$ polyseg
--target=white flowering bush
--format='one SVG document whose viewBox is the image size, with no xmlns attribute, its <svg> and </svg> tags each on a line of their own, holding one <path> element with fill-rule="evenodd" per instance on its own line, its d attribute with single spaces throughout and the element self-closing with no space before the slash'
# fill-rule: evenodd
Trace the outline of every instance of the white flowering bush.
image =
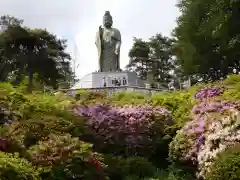
<svg viewBox="0 0 240 180">
<path fill-rule="evenodd" d="M 179 160 L 183 162 L 190 162 L 198 168 L 197 177 L 205 179 L 205 174 L 210 172 L 211 167 L 212 163 L 216 160 L 217 155 L 221 152 L 225 151 L 229 147 L 239 142 L 240 142 L 240 102 L 219 101 L 215 101 L 211 100 L 207 94 L 205 99 L 201 98 L 201 103 L 192 108 L 192 121 L 186 123 L 182 129 L 178 131 L 176 136 L 170 144 L 170 158 L 173 160 Z M 212 94 L 211 97 L 215 97 Z"/>
<path fill-rule="evenodd" d="M 216 161 L 211 165 L 211 171 L 205 175 L 206 179 L 207 180 L 239 180 L 240 178 L 240 143 L 238 143 L 226 149 L 226 151 L 221 152 L 217 157 Z"/>
<path fill-rule="evenodd" d="M 210 173 L 211 167 L 218 154 L 224 151 L 233 145 L 239 142 L 240 142 L 240 111 L 235 111 L 237 112 L 233 112 L 230 116 L 220 119 L 222 120 L 217 120 L 210 124 L 208 133 L 206 133 L 205 138 L 205 142 L 201 147 L 198 154 L 197 161 L 198 159 L 199 172 L 198 176 L 205 177 L 205 173 Z"/>
</svg>

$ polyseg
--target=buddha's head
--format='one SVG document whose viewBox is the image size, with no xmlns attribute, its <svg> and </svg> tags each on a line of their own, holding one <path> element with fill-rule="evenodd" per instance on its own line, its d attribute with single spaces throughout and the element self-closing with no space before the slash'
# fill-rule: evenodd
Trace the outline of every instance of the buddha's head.
<svg viewBox="0 0 240 180">
<path fill-rule="evenodd" d="M 112 28 L 111 27 L 113 23 L 112 16 L 111 16 L 109 11 L 106 11 L 103 18 L 103 23 L 104 27 L 108 28 Z"/>
</svg>

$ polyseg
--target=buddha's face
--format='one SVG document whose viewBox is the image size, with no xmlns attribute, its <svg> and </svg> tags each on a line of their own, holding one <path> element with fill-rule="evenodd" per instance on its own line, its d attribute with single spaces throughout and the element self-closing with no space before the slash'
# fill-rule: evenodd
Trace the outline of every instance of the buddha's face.
<svg viewBox="0 0 240 180">
<path fill-rule="evenodd" d="M 109 28 L 111 28 L 112 24 L 113 24 L 112 19 L 111 17 L 105 16 L 103 19 L 103 23 L 104 27 Z"/>
</svg>

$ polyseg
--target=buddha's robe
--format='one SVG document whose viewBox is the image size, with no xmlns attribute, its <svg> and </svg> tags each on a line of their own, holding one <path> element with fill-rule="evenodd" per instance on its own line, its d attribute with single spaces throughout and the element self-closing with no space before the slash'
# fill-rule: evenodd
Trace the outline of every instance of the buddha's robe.
<svg viewBox="0 0 240 180">
<path fill-rule="evenodd" d="M 114 71 L 118 71 L 120 68 L 120 55 L 121 39 L 121 35 L 119 30 L 114 28 L 108 28 L 102 27 L 104 28 L 99 29 L 96 35 L 95 43 L 97 47 L 98 51 L 99 71 L 104 72 Z M 102 44 L 101 42 L 101 38 L 99 37 L 102 37 Z M 100 34 L 101 30 L 103 32 Z"/>
</svg>

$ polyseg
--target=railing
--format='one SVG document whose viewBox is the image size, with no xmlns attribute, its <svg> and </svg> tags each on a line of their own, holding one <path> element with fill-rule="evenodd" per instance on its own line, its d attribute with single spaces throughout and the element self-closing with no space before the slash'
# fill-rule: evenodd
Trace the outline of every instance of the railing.
<svg viewBox="0 0 240 180">
<path fill-rule="evenodd" d="M 78 90 L 86 90 L 90 92 L 100 92 L 107 91 L 108 95 L 112 95 L 112 94 L 126 91 L 131 92 L 138 92 L 143 93 L 147 95 L 153 95 L 151 94 L 167 91 L 169 90 L 163 89 L 148 88 L 140 87 L 133 87 L 135 86 L 129 87 L 124 87 L 118 86 L 120 87 L 106 87 L 94 88 L 78 89 L 62 89 L 58 91 L 67 92 L 74 92 Z"/>
</svg>

